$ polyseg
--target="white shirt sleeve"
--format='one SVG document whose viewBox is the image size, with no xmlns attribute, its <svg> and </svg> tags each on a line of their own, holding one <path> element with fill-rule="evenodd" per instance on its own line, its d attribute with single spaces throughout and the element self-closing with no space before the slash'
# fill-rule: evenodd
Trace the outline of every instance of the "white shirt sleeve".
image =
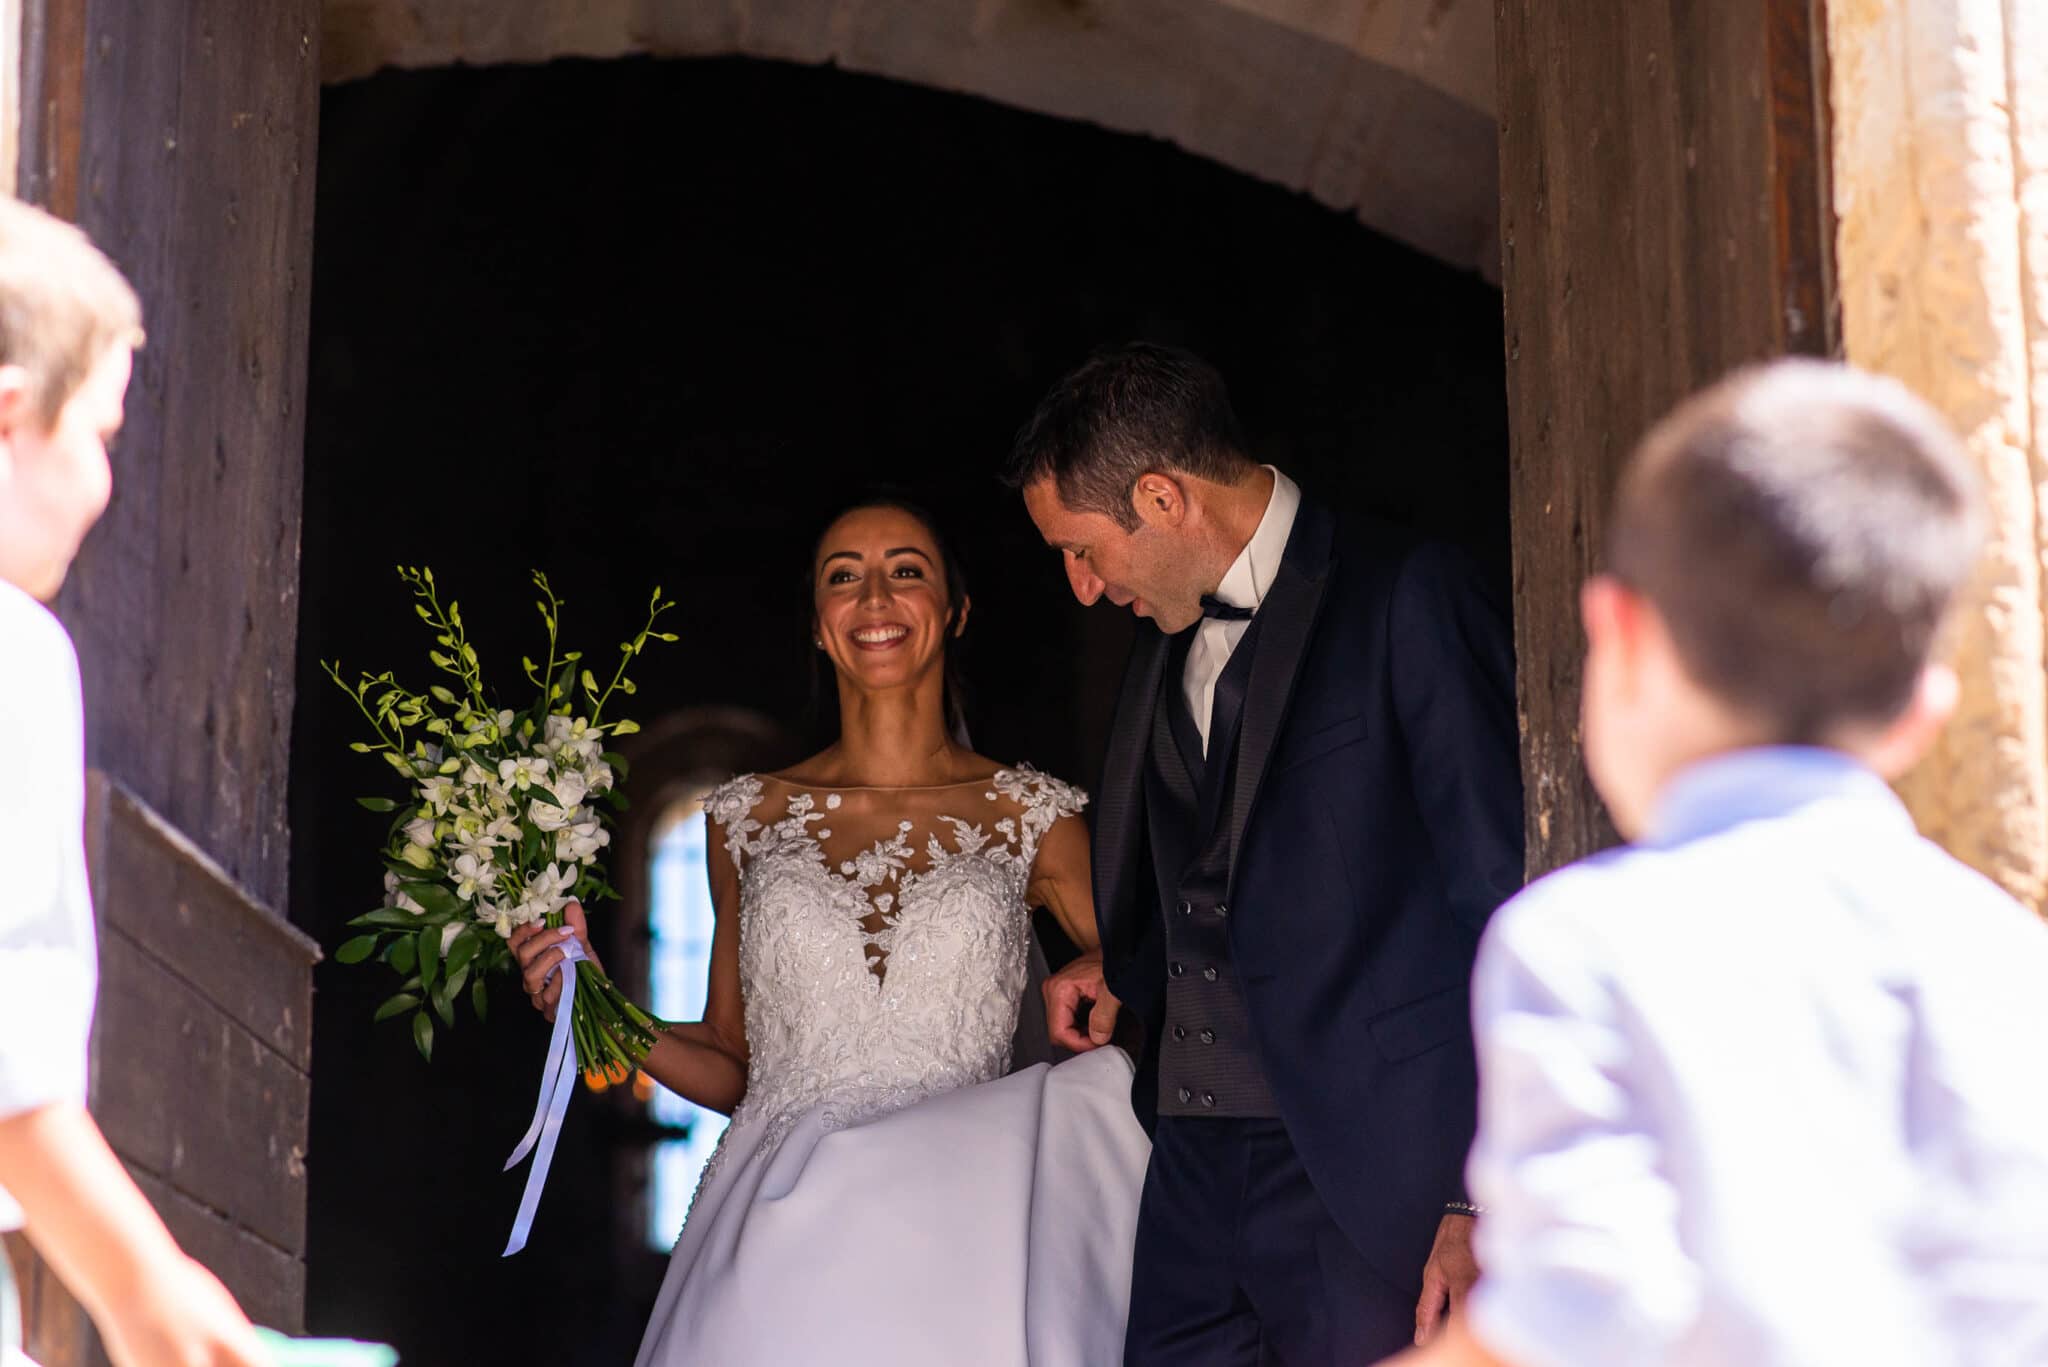
<svg viewBox="0 0 2048 1367">
<path fill-rule="evenodd" d="M 0 583 L 0 736 L 5 738 L 0 765 L 0 827 L 10 838 L 7 878 L 0 892 L 0 1118 L 61 1101 L 84 1101 L 87 1081 L 87 1043 L 97 978 L 96 951 L 83 845 L 84 765 L 82 715 L 76 659 L 63 628 L 45 609 L 10 587 Z M 10 1204 L 0 1192 L 0 1227 L 5 1227 Z"/>
<path fill-rule="evenodd" d="M 1523 1367 L 1632 1367 L 1655 1357 L 1645 1349 L 1682 1336 L 1699 1310 L 1701 1277 L 1679 1243 L 1677 1194 L 1661 1170 L 1662 1138 L 1644 1108 L 1621 1010 L 1599 965 L 1600 947 L 1571 913 L 1571 899 L 1596 891 L 1575 874 L 1548 879 L 1497 913 L 1484 939 L 1474 975 L 1474 1010 L 1481 1079 L 1480 1125 L 1468 1169 L 1469 1190 L 1486 1211 L 1476 1236 L 1483 1274 L 1468 1305 L 1474 1332 L 1490 1350 Z"/>
</svg>

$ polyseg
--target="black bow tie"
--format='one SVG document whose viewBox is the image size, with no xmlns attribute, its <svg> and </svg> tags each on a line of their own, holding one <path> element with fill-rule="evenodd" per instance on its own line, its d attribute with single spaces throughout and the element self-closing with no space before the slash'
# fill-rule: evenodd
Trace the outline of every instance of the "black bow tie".
<svg viewBox="0 0 2048 1367">
<path fill-rule="evenodd" d="M 1234 606 L 1223 602 L 1212 595 L 1203 595 L 1200 601 L 1202 613 L 1205 618 L 1224 621 L 1250 621 L 1254 616 L 1254 609 Z"/>
</svg>

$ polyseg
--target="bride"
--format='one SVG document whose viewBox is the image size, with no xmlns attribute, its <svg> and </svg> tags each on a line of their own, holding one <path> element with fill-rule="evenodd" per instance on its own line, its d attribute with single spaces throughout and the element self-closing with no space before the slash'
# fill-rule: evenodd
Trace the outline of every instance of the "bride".
<svg viewBox="0 0 2048 1367">
<path fill-rule="evenodd" d="M 886 501 L 849 509 L 826 532 L 813 553 L 814 641 L 835 669 L 842 727 L 836 744 L 783 774 L 736 777 L 707 796 L 717 912 L 705 1020 L 672 1027 L 646 1059 L 645 1072 L 694 1103 L 733 1115 L 691 1207 L 638 1355 L 637 1366 L 886 1362 L 904 1367 L 1015 1363 L 1057 1367 L 1120 1361 L 1146 1141 L 1129 1107 L 1130 1061 L 1114 1048 L 1010 1073 L 1010 1050 L 1027 976 L 1032 906 L 1045 906 L 1084 950 L 1097 944 L 1082 793 L 1027 766 L 1000 767 L 953 740 L 947 646 L 965 630 L 970 606 L 958 568 L 927 517 Z M 534 1005 L 552 1014 L 563 938 L 585 936 L 580 908 L 562 930 L 524 929 L 513 940 Z"/>
</svg>

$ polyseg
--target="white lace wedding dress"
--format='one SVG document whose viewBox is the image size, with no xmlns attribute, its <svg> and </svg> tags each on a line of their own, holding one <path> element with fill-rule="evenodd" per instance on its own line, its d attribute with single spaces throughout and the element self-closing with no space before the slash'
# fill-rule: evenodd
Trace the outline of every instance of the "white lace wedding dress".
<svg viewBox="0 0 2048 1367">
<path fill-rule="evenodd" d="M 750 1058 L 748 1091 L 708 1168 L 676 1248 L 637 1359 L 637 1367 L 879 1363 L 897 1367 L 1084 1367 L 1120 1361 L 1138 1200 L 1149 1149 L 1129 1106 L 1130 1063 L 1119 1049 L 1101 1049 L 1057 1066 L 1008 1071 L 1031 942 L 1025 895 L 1041 837 L 1086 801 L 1077 790 L 1025 767 L 972 784 L 938 788 L 807 790 L 771 778 L 741 776 L 711 793 L 705 807 L 740 870 L 740 960 Z"/>
</svg>

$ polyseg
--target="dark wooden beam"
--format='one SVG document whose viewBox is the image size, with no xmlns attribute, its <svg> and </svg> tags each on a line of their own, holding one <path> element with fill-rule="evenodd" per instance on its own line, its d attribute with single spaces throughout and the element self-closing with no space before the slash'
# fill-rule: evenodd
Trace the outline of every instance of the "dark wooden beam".
<svg viewBox="0 0 2048 1367">
<path fill-rule="evenodd" d="M 92 870 L 104 961 L 94 1052 L 93 1108 L 115 1148 L 186 1248 L 204 1257 L 257 1316 L 296 1329 L 302 1312 L 312 946 L 271 912 L 286 896 L 288 742 L 294 694 L 299 506 L 318 81 L 319 0 L 25 0 L 20 191 L 83 227 L 128 275 L 142 297 L 149 344 L 139 353 L 123 432 L 112 453 L 116 489 L 107 516 L 88 540 L 57 606 L 81 654 L 94 780 Z M 87 1321 L 50 1277 L 29 1263 L 30 1345 L 50 1367 L 93 1367 L 104 1360 Z"/>
<path fill-rule="evenodd" d="M 1577 588 L 1600 561 L 1612 484 L 1634 443 L 1676 400 L 1739 364 L 1787 351 L 1826 352 L 1833 343 L 1831 224 L 1826 208 L 1825 27 L 1814 0 L 1499 0 L 1497 22 L 1506 352 L 1511 423 L 1516 616 L 1531 875 L 1540 874 L 1611 843 L 1615 835 L 1582 768 L 1578 719 L 1581 652 Z"/>
<path fill-rule="evenodd" d="M 285 900 L 287 761 L 295 666 L 297 563 L 314 158 L 318 107 L 318 0 L 29 0 L 42 17 L 41 61 L 28 105 L 42 113 L 22 182 L 48 206 L 75 219 L 132 278 L 143 298 L 149 344 L 139 353 L 124 432 L 113 453 L 115 491 L 107 517 L 88 540 L 58 607 L 79 645 L 87 698 L 92 761 L 138 792 L 268 905 Z"/>
<path fill-rule="evenodd" d="M 86 18 L 84 0 L 21 0 L 20 131 L 17 195 L 75 221 L 78 201 L 78 167 L 82 125 Z"/>
</svg>

